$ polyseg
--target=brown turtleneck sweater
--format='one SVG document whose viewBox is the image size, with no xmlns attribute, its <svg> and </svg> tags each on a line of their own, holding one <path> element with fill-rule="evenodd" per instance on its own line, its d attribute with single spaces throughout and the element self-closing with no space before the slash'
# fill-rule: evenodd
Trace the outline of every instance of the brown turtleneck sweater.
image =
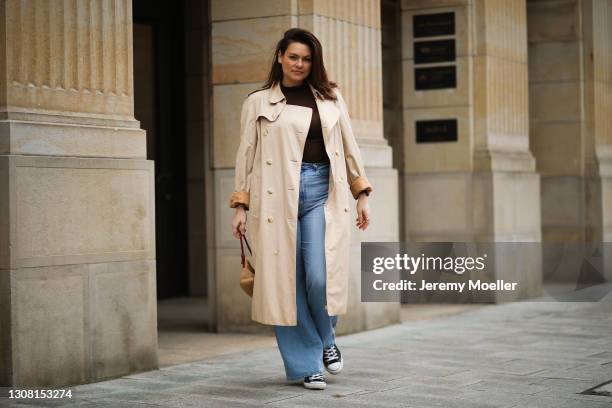
<svg viewBox="0 0 612 408">
<path fill-rule="evenodd" d="M 281 84 L 281 89 L 287 100 L 287 104 L 297 105 L 312 108 L 313 112 L 303 154 L 302 162 L 315 163 L 330 162 L 326 152 L 323 137 L 320 119 L 314 95 L 313 95 L 307 82 L 303 81 L 301 85 L 297 86 L 287 87 Z"/>
</svg>

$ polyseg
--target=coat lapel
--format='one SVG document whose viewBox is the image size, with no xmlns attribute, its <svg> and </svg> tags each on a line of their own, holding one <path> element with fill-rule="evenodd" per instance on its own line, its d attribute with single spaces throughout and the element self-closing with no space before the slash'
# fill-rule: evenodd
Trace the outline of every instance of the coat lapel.
<svg viewBox="0 0 612 408">
<path fill-rule="evenodd" d="M 319 114 L 323 132 L 325 134 L 335 125 L 339 118 L 340 112 L 333 101 L 323 99 L 319 92 L 309 83 L 310 88 L 315 98 L 316 103 Z"/>
</svg>

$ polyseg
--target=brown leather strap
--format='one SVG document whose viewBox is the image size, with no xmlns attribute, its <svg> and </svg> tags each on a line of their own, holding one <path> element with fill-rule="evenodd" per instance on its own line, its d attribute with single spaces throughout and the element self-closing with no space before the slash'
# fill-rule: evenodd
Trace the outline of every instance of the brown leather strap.
<svg viewBox="0 0 612 408">
<path fill-rule="evenodd" d="M 244 268 L 246 264 L 245 261 L 245 256 L 243 244 L 243 239 L 247 246 L 248 250 L 252 257 L 252 252 L 249 244 L 245 235 L 241 233 L 240 234 L 241 256 L 241 264 Z"/>
</svg>

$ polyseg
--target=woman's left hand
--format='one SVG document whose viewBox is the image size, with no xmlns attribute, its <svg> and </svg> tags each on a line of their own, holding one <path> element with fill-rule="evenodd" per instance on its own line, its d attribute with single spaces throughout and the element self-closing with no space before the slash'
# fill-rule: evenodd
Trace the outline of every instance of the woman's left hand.
<svg viewBox="0 0 612 408">
<path fill-rule="evenodd" d="M 371 213 L 368 201 L 368 196 L 363 193 L 358 196 L 356 208 L 357 212 L 356 226 L 362 230 L 366 230 L 369 225 L 370 221 L 370 215 Z"/>
</svg>

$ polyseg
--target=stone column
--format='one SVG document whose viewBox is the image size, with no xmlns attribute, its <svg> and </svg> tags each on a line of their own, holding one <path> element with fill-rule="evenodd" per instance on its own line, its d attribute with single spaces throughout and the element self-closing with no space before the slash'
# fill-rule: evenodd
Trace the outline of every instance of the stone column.
<svg viewBox="0 0 612 408">
<path fill-rule="evenodd" d="M 95 381 L 157 367 L 154 196 L 153 162 L 146 160 L 146 137 L 133 115 L 132 50 L 132 17 L 130 0 L 95 1 L 51 0 L 28 1 L 4 0 L 0 2 L 0 203 L 0 370 L 0 385 L 57 386 Z"/>
<path fill-rule="evenodd" d="M 534 160 L 529 150 L 528 125 L 527 49 L 525 0 L 403 0 L 402 5 L 403 26 L 405 163 L 406 181 L 406 241 L 506 242 L 510 241 L 541 241 L 540 226 L 539 177 L 534 171 Z M 519 270 L 503 267 L 503 261 L 489 269 L 492 279 L 501 278 L 519 283 L 520 291 L 515 293 L 494 293 L 489 300 L 494 302 L 539 294 L 541 280 L 540 259 L 533 258 Z M 413 49 L 416 41 L 454 40 L 455 57 L 436 62 L 417 63 Z M 414 35 L 415 16 L 451 13 L 455 29 L 437 33 L 432 29 Z M 436 67 L 445 67 L 451 79 L 429 77 Z M 440 128 L 448 129 L 440 135 L 444 140 L 428 137 L 429 132 L 437 133 Z M 450 121 L 436 128 L 429 129 L 432 120 Z M 427 131 L 417 132 L 417 126 L 426 126 Z M 425 82 L 416 89 L 416 80 Z M 451 83 L 454 70 L 456 83 Z M 421 76 L 415 79 L 416 68 Z M 456 141 L 453 130 L 456 125 Z"/>
<path fill-rule="evenodd" d="M 594 219 L 592 227 L 595 231 L 594 235 L 595 239 L 608 243 L 612 243 L 612 2 L 600 0 L 591 0 L 584 2 L 583 7 L 585 18 L 585 28 L 589 27 L 592 20 L 592 29 L 584 36 L 588 38 L 592 35 L 592 51 L 593 59 L 585 58 L 588 88 L 593 92 L 591 116 L 593 123 L 593 131 L 590 135 L 590 157 L 595 157 L 593 169 L 590 173 L 593 185 L 595 206 L 600 215 Z M 612 254 L 607 252 L 605 275 L 607 280 L 612 280 Z"/>
<path fill-rule="evenodd" d="M 289 27 L 301 27 L 312 31 L 322 42 L 326 67 L 331 80 L 338 82 L 347 102 L 357 139 L 361 147 L 367 174 L 375 189 L 370 201 L 375 220 L 367 232 L 353 231 L 349 299 L 349 314 L 339 320 L 338 333 L 345 333 L 377 327 L 400 320 L 398 304 L 360 303 L 360 241 L 398 241 L 397 174 L 392 168 L 391 150 L 383 137 L 382 116 L 382 69 L 380 45 L 380 4 L 378 0 L 342 1 L 324 2 L 280 0 L 262 3 L 218 0 L 212 2 L 214 139 L 214 158 L 217 202 L 219 210 L 217 229 L 217 321 L 219 330 L 256 330 L 262 328 L 251 324 L 249 302 L 238 286 L 239 245 L 230 234 L 230 221 L 233 210 L 228 208 L 227 199 L 233 189 L 233 169 L 238 140 L 239 122 L 237 116 L 224 113 L 238 111 L 246 94 L 261 85 L 267 77 L 276 43 Z"/>
<path fill-rule="evenodd" d="M 542 219 L 543 239 L 548 242 L 567 242 L 593 244 L 612 241 L 612 206 L 610 199 L 612 168 L 612 54 L 611 45 L 612 3 L 605 1 L 552 0 L 544 2 L 528 1 L 531 145 L 537 160 L 538 171 L 542 174 Z M 576 280 L 576 275 L 549 277 L 556 280 Z M 607 279 L 612 278 L 608 265 Z"/>
</svg>

